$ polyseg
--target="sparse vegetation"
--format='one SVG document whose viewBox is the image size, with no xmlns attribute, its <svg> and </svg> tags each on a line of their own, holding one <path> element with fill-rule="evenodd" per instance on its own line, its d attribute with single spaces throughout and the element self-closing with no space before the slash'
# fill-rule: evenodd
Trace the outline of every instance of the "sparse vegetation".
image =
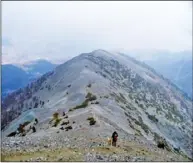
<svg viewBox="0 0 193 163">
<path fill-rule="evenodd" d="M 101 75 L 105 78 L 106 78 L 106 75 L 104 74 Z"/>
<path fill-rule="evenodd" d="M 86 86 L 90 88 L 91 86 L 91 84 L 89 84 Z"/>
<path fill-rule="evenodd" d="M 108 99 L 110 97 L 107 95 L 105 95 L 104 98 Z"/>
<path fill-rule="evenodd" d="M 93 117 L 88 117 L 87 120 L 89 120 L 89 124 L 92 125 L 93 125 L 97 122 L 96 121 Z"/>
<path fill-rule="evenodd" d="M 95 119 L 92 117 L 88 117 L 87 120 L 91 121 L 90 120 Z"/>
<path fill-rule="evenodd" d="M 160 141 L 159 141 L 157 145 L 158 148 L 160 148 L 164 149 L 165 145 L 164 142 Z"/>
<path fill-rule="evenodd" d="M 93 96 L 92 95 L 90 92 L 88 92 L 85 98 L 89 98 Z"/>
<path fill-rule="evenodd" d="M 120 105 L 121 108 L 125 110 L 127 109 L 123 106 L 121 105 Z"/>
<path fill-rule="evenodd" d="M 128 113 L 124 112 L 127 117 L 129 117 Z"/>
<path fill-rule="evenodd" d="M 53 119 L 55 120 L 59 118 L 59 113 L 57 112 L 56 111 L 53 115 Z"/>
<path fill-rule="evenodd" d="M 55 120 L 53 127 L 57 127 L 60 122 L 60 121 L 63 119 L 59 118 Z"/>
<path fill-rule="evenodd" d="M 125 102 L 126 100 L 122 93 L 119 93 L 121 98 L 124 99 Z"/>
<path fill-rule="evenodd" d="M 136 125 L 140 126 L 148 135 L 149 131 L 149 127 L 145 124 L 140 116 L 138 117 L 139 121 L 135 120 L 137 119 L 134 120 Z"/>
<path fill-rule="evenodd" d="M 78 105 L 75 107 L 70 109 L 69 111 L 78 110 L 76 109 L 84 108 L 88 106 L 88 99 L 86 99 L 82 104 Z"/>
<path fill-rule="evenodd" d="M 64 128 L 67 130 L 65 131 L 67 131 L 72 129 L 72 126 L 68 126 Z"/>
<path fill-rule="evenodd" d="M 126 104 L 127 102 L 125 98 L 123 97 L 118 96 L 116 93 L 111 93 L 110 95 L 116 98 L 114 99 L 119 103 L 120 102 Z"/>
<path fill-rule="evenodd" d="M 143 109 L 145 109 L 144 105 L 140 103 L 138 106 Z"/>
<path fill-rule="evenodd" d="M 142 136 L 142 134 L 140 130 L 136 129 L 134 130 L 136 131 L 135 135 L 140 136 Z"/>
<path fill-rule="evenodd" d="M 133 98 L 132 94 L 129 94 L 129 97 L 132 101 L 133 99 Z"/>
<path fill-rule="evenodd" d="M 60 124 L 62 125 L 60 126 L 69 124 L 69 121 L 66 122 L 64 121 Z"/>
<path fill-rule="evenodd" d="M 53 115 L 53 117 L 51 121 L 48 123 L 52 123 L 50 122 L 54 121 L 54 123 L 52 127 L 57 127 L 60 122 L 60 121 L 63 119 L 59 118 L 59 113 L 57 112 L 56 111 Z"/>
<path fill-rule="evenodd" d="M 126 105 L 126 109 L 127 108 L 130 110 L 135 110 L 135 108 L 130 102 L 129 105 Z"/>
<path fill-rule="evenodd" d="M 158 123 L 158 119 L 154 116 L 156 115 L 152 115 L 148 114 L 148 112 L 145 113 L 147 114 L 149 119 L 155 123 Z"/>
<path fill-rule="evenodd" d="M 153 135 L 154 133 L 154 141 L 158 143 L 156 144 L 159 145 L 163 147 L 163 143 L 164 144 L 164 148 L 165 148 L 169 151 L 171 151 L 171 147 L 168 145 L 167 141 L 160 136 L 156 133 L 154 131 Z"/>
<path fill-rule="evenodd" d="M 149 128 L 146 124 L 142 123 L 141 126 L 144 131 L 148 134 L 149 134 Z"/>
<path fill-rule="evenodd" d="M 88 92 L 86 96 L 86 99 L 90 101 L 93 101 L 97 99 L 98 98 L 94 95 L 91 94 L 93 93 Z"/>
<path fill-rule="evenodd" d="M 135 103 L 138 104 L 139 104 L 139 102 L 136 98 L 135 100 Z"/>
</svg>

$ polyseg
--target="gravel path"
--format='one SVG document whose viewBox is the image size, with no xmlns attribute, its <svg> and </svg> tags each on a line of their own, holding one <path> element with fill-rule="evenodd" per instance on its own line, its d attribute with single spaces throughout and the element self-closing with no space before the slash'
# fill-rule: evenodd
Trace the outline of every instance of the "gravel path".
<svg viewBox="0 0 193 163">
<path fill-rule="evenodd" d="M 43 131 L 23 137 L 15 137 L 5 138 L 2 142 L 2 159 L 6 161 L 87 161 L 91 162 L 100 161 L 104 162 L 109 161 L 181 161 L 186 161 L 187 159 L 179 155 L 163 150 L 158 149 L 157 147 L 151 144 L 147 144 L 147 142 L 141 142 L 136 139 L 134 140 L 136 141 L 123 139 L 119 138 L 118 147 L 112 147 L 107 144 L 106 138 L 98 136 L 93 137 L 93 133 L 85 132 L 84 130 L 74 131 L 70 131 L 66 132 L 61 130 L 57 133 L 58 130 L 50 130 L 49 132 Z"/>
</svg>

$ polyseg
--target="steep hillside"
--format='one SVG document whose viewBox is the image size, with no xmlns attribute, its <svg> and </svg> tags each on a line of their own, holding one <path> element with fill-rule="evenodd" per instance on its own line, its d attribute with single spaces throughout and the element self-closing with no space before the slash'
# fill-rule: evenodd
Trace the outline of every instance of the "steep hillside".
<svg viewBox="0 0 193 163">
<path fill-rule="evenodd" d="M 167 150 L 171 151 L 175 148 L 186 154 L 192 158 L 192 102 L 181 93 L 180 90 L 165 79 L 148 66 L 122 54 L 116 53 L 112 53 L 102 50 L 97 50 L 90 53 L 84 53 L 59 66 L 54 71 L 44 75 L 36 81 L 30 84 L 26 87 L 15 92 L 8 96 L 2 103 L 2 121 L 3 137 L 16 130 L 19 125 L 26 121 L 30 121 L 34 118 L 38 118 L 41 126 L 37 128 L 37 135 L 52 132 L 57 132 L 51 128 L 47 127 L 48 123 L 54 112 L 68 112 L 70 121 L 74 120 L 78 121 L 78 125 L 73 125 L 71 133 L 86 129 L 84 134 L 88 134 L 88 130 L 92 134 L 96 133 L 105 138 L 115 130 L 117 130 L 122 138 L 129 138 L 134 135 L 149 144 L 156 144 L 161 138 L 167 146 Z M 97 120 L 94 128 L 87 125 L 88 121 L 86 120 L 89 116 L 93 116 Z M 64 131 L 64 135 L 70 133 Z"/>
<path fill-rule="evenodd" d="M 192 98 L 192 87 L 193 83 L 192 78 L 192 51 L 171 52 L 165 51 L 146 51 L 145 50 L 138 52 L 139 51 L 127 52 L 128 56 L 132 56 L 136 58 L 136 59 L 144 62 L 153 68 L 158 72 L 162 74 L 163 76 L 167 78 L 175 84 L 182 90 L 190 97 Z"/>
<path fill-rule="evenodd" d="M 151 67 L 155 68 L 156 71 L 159 72 L 169 79 L 174 83 L 182 90 L 187 93 L 188 96 L 192 98 L 192 83 L 193 85 L 192 76 L 192 58 L 189 60 L 183 60 L 183 59 L 179 61 L 173 63 L 165 62 L 161 63 L 160 61 L 159 63 L 154 61 L 147 61 L 147 65 L 148 63 Z"/>
</svg>

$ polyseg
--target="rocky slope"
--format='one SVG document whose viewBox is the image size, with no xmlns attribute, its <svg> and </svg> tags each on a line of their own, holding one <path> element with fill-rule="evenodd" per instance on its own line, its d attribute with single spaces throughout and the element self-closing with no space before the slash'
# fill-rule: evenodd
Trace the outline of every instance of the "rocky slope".
<svg viewBox="0 0 193 163">
<path fill-rule="evenodd" d="M 128 141 L 133 137 L 141 141 L 143 140 L 148 151 L 152 151 L 150 146 L 148 149 L 148 145 L 152 146 L 157 144 L 158 140 L 162 139 L 168 147 L 167 150 L 172 152 L 175 147 L 179 153 L 170 157 L 176 159 L 185 154 L 192 158 L 192 101 L 184 97 L 180 90 L 149 67 L 123 54 L 116 53 L 112 53 L 102 50 L 97 50 L 90 53 L 84 53 L 59 66 L 54 71 L 44 75 L 36 81 L 30 84 L 26 87 L 15 92 L 5 99 L 2 104 L 2 116 L 3 142 L 10 142 L 6 140 L 12 138 L 5 138 L 9 133 L 14 131 L 21 123 L 38 118 L 41 127 L 37 128 L 37 137 L 33 137 L 31 134 L 27 134 L 26 137 L 19 139 L 35 139 L 43 137 L 54 131 L 54 135 L 61 135 L 54 129 L 49 127 L 48 123 L 54 112 L 68 111 L 69 119 L 76 121 L 76 125 L 72 123 L 72 130 L 61 133 L 67 136 L 70 133 L 80 135 L 78 130 L 84 130 L 82 137 L 86 137 L 91 132 L 90 138 L 99 136 L 104 141 L 111 135 L 114 130 L 119 132 L 121 140 Z M 94 127 L 88 125 L 87 117 L 93 116 L 96 121 Z M 152 158 L 149 160 L 158 160 L 164 158 Z M 71 143 L 77 141 L 70 141 L 69 147 L 71 147 Z M 183 156 L 180 160 L 186 159 Z M 135 140 L 131 141 L 136 144 Z M 148 156 L 144 156 L 147 160 Z M 120 152 L 124 147 L 122 146 Z M 168 158 L 165 160 L 172 160 Z"/>
</svg>

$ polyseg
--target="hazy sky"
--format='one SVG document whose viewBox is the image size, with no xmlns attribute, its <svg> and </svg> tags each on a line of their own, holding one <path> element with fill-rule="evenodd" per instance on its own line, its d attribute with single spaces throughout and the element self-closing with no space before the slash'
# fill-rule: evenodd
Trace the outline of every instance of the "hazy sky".
<svg viewBox="0 0 193 163">
<path fill-rule="evenodd" d="M 19 2 L 9 1 L 11 2 L 2 1 L 2 14 L 3 58 L 3 63 L 12 62 L 17 62 L 27 60 L 31 60 L 39 58 L 43 58 L 51 60 L 64 59 L 70 56 L 77 55 L 84 52 L 89 52 L 96 49 L 117 50 L 148 49 L 169 50 L 171 51 L 192 50 L 192 2 L 166 2 L 149 2 L 145 1 L 129 2 L 124 1 L 120 2 L 116 1 L 107 2 L 103 1 L 92 1 L 88 2 L 84 1 L 80 2 L 74 1 L 47 1 L 43 2 L 33 1 Z"/>
</svg>

